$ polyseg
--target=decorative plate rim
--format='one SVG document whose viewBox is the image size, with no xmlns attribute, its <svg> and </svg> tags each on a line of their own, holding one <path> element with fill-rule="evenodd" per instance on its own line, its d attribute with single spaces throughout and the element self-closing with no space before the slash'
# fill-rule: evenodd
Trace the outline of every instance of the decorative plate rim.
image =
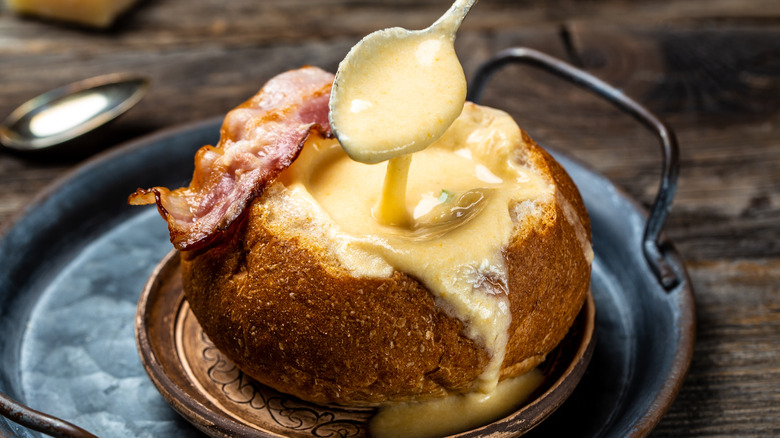
<svg viewBox="0 0 780 438">
<path fill-rule="evenodd" d="M 161 291 L 162 284 L 170 276 L 179 274 L 179 252 L 172 249 L 158 264 L 150 276 L 139 298 L 135 322 L 135 332 L 137 347 L 143 366 L 155 386 L 169 404 L 196 427 L 211 436 L 247 436 L 278 437 L 283 436 L 268 430 L 251 427 L 224 413 L 216 406 L 210 407 L 194 398 L 189 391 L 199 391 L 197 383 L 186 389 L 173 379 L 167 368 L 174 367 L 183 369 L 190 366 L 183 363 L 179 353 L 174 354 L 178 363 L 172 365 L 169 359 L 159 357 L 150 335 L 150 324 L 158 324 L 162 317 L 168 321 L 164 324 L 175 331 L 179 323 L 182 306 L 186 301 L 181 290 L 176 297 L 167 297 L 165 304 L 159 304 L 160 295 L 169 291 Z M 585 372 L 595 349 L 595 324 L 596 306 L 590 290 L 575 324 L 581 332 L 573 335 L 577 343 L 576 351 L 555 381 L 547 383 L 543 392 L 532 395 L 533 399 L 511 414 L 481 427 L 451 435 L 458 438 L 475 437 L 497 432 L 512 432 L 514 437 L 528 432 L 554 412 L 572 393 Z M 174 302 L 175 307 L 170 314 L 157 315 L 155 306 L 167 306 Z M 562 343 L 572 336 L 571 331 Z M 177 337 L 178 333 L 170 333 L 171 337 Z M 325 408 L 338 408 L 334 406 L 321 406 Z"/>
</svg>

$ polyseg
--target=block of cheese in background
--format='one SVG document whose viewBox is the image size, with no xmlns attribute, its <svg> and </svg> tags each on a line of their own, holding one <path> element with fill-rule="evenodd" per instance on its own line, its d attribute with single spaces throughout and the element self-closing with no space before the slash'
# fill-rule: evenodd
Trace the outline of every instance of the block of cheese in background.
<svg viewBox="0 0 780 438">
<path fill-rule="evenodd" d="M 110 26 L 117 17 L 138 0 L 7 0 L 9 7 L 14 11 L 20 14 L 37 16 L 49 19 L 65 21 L 101 28 Z"/>
</svg>

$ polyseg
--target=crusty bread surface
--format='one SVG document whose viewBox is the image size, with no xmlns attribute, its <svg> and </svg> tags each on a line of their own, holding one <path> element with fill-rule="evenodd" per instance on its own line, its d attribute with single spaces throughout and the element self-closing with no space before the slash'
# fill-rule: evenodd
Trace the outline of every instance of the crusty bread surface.
<svg viewBox="0 0 780 438">
<path fill-rule="evenodd" d="M 490 360 L 487 350 L 464 334 L 464 324 L 441 309 L 433 296 L 420 281 L 398 270 L 387 278 L 357 278 L 338 266 L 305 236 L 285 236 L 269 224 L 268 192 L 256 199 L 228 239 L 206 250 L 181 253 L 183 282 L 187 299 L 202 328 L 218 348 L 251 377 L 278 390 L 313 402 L 358 405 L 442 396 L 452 392 L 468 391 Z M 508 270 L 508 298 L 512 318 L 506 354 L 501 371 L 502 378 L 520 375 L 538 365 L 565 336 L 585 300 L 590 281 L 590 261 L 582 239 L 591 240 L 588 216 L 574 183 L 556 161 L 524 134 L 515 158 L 528 163 L 554 185 L 556 193 L 547 204 L 534 206 L 542 212 L 516 225 L 511 243 L 503 251 Z"/>
</svg>

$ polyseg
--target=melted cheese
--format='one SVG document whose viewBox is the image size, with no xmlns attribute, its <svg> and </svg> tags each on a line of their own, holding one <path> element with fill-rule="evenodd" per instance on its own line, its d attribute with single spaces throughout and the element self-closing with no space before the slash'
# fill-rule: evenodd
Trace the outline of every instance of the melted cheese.
<svg viewBox="0 0 780 438">
<path fill-rule="evenodd" d="M 488 394 L 478 393 L 468 393 L 420 402 L 401 403 L 388 406 L 380 410 L 370 422 L 370 430 L 372 438 L 435 438 L 473 429 L 510 414 L 519 408 L 545 379 L 541 371 L 535 369 L 525 374 L 502 381 L 495 390 Z"/>
<path fill-rule="evenodd" d="M 409 214 L 406 202 L 406 197 L 408 174 L 412 159 L 412 155 L 410 154 L 388 160 L 380 198 L 376 205 L 372 211 L 374 217 L 380 224 L 393 226 L 406 227 L 413 225 L 412 219 Z"/>
<path fill-rule="evenodd" d="M 295 163 L 279 178 L 286 188 L 273 197 L 281 200 L 278 206 L 272 206 L 279 229 L 292 235 L 301 234 L 297 227 L 303 227 L 319 247 L 325 246 L 327 252 L 354 276 L 387 277 L 396 269 L 420 280 L 435 296 L 440 307 L 465 323 L 467 335 L 485 347 L 492 357 L 475 389 L 488 393 L 495 388 L 507 341 L 511 318 L 507 297 L 507 270 L 502 252 L 509 242 L 516 224 L 533 218 L 535 210 L 514 208 L 518 203 L 549 203 L 555 192 L 551 184 L 530 169 L 519 165 L 513 158 L 514 150 L 521 141 L 519 128 L 506 113 L 467 103 L 462 114 L 440 140 L 416 154 L 410 168 L 405 209 L 415 212 L 414 225 L 408 228 L 384 226 L 373 219 L 372 211 L 381 190 L 386 163 L 368 165 L 352 161 L 334 140 L 311 137 Z"/>
<path fill-rule="evenodd" d="M 412 153 L 421 151 L 440 138 L 460 113 L 464 104 L 467 90 L 465 76 L 454 50 L 455 17 L 446 13 L 441 25 L 424 31 L 409 31 L 399 28 L 391 28 L 372 34 L 355 47 L 340 65 L 330 102 L 330 121 L 345 151 L 352 159 L 364 163 L 378 163 L 386 160 L 390 161 L 380 198 L 376 202 L 374 218 L 384 225 L 408 226 L 412 222 L 405 205 L 406 180 Z"/>
<path fill-rule="evenodd" d="M 352 159 L 365 163 L 376 163 L 422 150 L 439 138 L 459 115 L 466 97 L 466 83 L 465 76 L 454 50 L 452 34 L 433 32 L 410 32 L 397 27 L 379 32 L 381 37 L 365 39 L 359 46 L 359 55 L 348 56 L 339 68 L 330 104 L 331 122 L 344 149 Z"/>
</svg>

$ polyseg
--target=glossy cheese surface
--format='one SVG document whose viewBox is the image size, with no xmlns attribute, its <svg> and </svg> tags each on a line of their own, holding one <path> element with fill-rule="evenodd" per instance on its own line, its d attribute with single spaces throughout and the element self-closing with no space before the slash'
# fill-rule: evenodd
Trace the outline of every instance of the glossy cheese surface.
<svg viewBox="0 0 780 438">
<path fill-rule="evenodd" d="M 490 362 L 474 388 L 488 393 L 496 386 L 505 351 L 511 319 L 507 296 L 507 269 L 502 252 L 509 242 L 517 225 L 535 213 L 533 208 L 518 208 L 519 204 L 528 205 L 549 201 L 556 194 L 553 185 L 530 168 L 518 164 L 513 155 L 521 140 L 521 131 L 506 113 L 468 103 L 461 115 L 438 141 L 414 155 L 408 178 L 406 206 L 414 215 L 409 227 L 387 227 L 374 220 L 372 211 L 381 190 L 386 164 L 367 165 L 350 160 L 335 140 L 313 137 L 305 146 L 299 158 L 279 179 L 285 189 L 269 199 L 278 200 L 277 221 L 293 235 L 309 235 L 354 276 L 387 277 L 397 270 L 416 277 L 433 293 L 439 306 L 465 324 L 468 337 L 480 343 L 491 355 Z"/>
<path fill-rule="evenodd" d="M 348 56 L 339 68 L 330 102 L 331 122 L 344 149 L 352 159 L 366 163 L 376 163 L 422 150 L 439 138 L 461 112 L 466 96 L 466 79 L 455 52 L 451 35 L 428 32 L 410 32 L 397 27 L 380 31 L 381 37 L 361 41 L 359 55 Z"/>
<path fill-rule="evenodd" d="M 371 422 L 370 429 L 372 438 L 435 438 L 477 428 L 495 419 L 508 415 L 520 407 L 545 379 L 543 373 L 536 368 L 527 373 L 501 382 L 495 390 L 487 394 L 474 392 L 465 394 L 452 395 L 447 397 L 420 402 L 409 402 L 390 405 L 381 409 Z"/>
</svg>

